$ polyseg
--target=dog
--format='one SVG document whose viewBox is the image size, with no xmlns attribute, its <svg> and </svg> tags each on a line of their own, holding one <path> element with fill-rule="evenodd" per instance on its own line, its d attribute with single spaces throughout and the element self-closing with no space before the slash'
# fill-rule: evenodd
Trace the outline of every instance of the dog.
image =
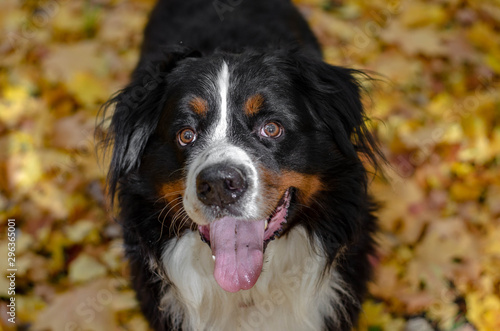
<svg viewBox="0 0 500 331">
<path fill-rule="evenodd" d="M 375 256 L 376 206 L 367 192 L 369 177 L 366 160 L 376 165 L 379 153 L 376 142 L 366 127 L 359 80 L 361 72 L 324 63 L 318 42 L 303 17 L 288 0 L 216 1 L 190 0 L 158 0 L 145 29 L 140 59 L 129 84 L 105 105 L 104 112 L 114 107 L 109 126 L 107 142 L 113 145 L 108 178 L 108 190 L 112 200 L 117 199 L 120 206 L 118 220 L 123 227 L 125 252 L 129 261 L 132 283 L 144 314 L 154 330 L 349 330 L 356 325 L 372 270 L 371 257 Z"/>
</svg>

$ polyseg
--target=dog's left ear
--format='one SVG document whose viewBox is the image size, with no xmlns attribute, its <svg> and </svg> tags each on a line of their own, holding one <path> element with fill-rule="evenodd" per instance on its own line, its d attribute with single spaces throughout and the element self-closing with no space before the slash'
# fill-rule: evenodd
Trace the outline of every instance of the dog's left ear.
<svg viewBox="0 0 500 331">
<path fill-rule="evenodd" d="M 377 159 L 381 154 L 373 137 L 365 125 L 366 116 L 361 99 L 362 88 L 357 77 L 369 78 L 366 74 L 360 71 L 343 67 L 329 65 L 317 57 L 307 56 L 303 54 L 296 54 L 292 57 L 297 76 L 295 83 L 311 111 L 317 118 L 326 131 L 328 131 L 341 153 L 349 157 L 358 157 L 358 153 L 363 153 L 373 165 L 377 167 Z"/>
<path fill-rule="evenodd" d="M 200 53 L 189 48 L 180 46 L 166 48 L 159 52 L 143 57 L 132 75 L 132 79 L 128 86 L 123 89 L 103 106 L 101 115 L 105 122 L 107 110 L 114 105 L 115 109 L 110 122 L 108 131 L 104 139 L 104 147 L 113 145 L 111 161 L 107 179 L 111 201 L 113 200 L 119 181 L 133 170 L 139 167 L 142 154 L 151 136 L 156 128 L 167 99 L 168 74 L 180 61 L 189 57 L 201 57 Z"/>
</svg>

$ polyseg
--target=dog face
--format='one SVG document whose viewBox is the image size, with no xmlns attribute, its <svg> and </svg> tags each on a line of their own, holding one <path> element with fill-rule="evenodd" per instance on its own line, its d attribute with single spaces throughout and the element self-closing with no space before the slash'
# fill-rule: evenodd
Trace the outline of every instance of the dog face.
<svg viewBox="0 0 500 331">
<path fill-rule="evenodd" d="M 362 193 L 365 173 L 357 152 L 369 152 L 371 141 L 365 130 L 358 86 L 350 70 L 327 65 L 320 60 L 292 51 L 279 51 L 269 54 L 245 53 L 238 55 L 216 54 L 206 57 L 184 51 L 175 53 L 171 52 L 150 63 L 154 69 L 136 70 L 133 81 L 116 100 L 117 106 L 110 126 L 115 143 L 109 177 L 112 194 L 117 185 L 138 185 L 153 200 L 164 199 L 164 204 L 158 207 L 163 227 L 199 231 L 203 241 L 210 245 L 215 261 L 214 277 L 222 288 L 231 292 L 252 288 L 261 273 L 264 250 L 268 243 L 297 224 L 301 224 L 313 232 L 319 227 L 338 226 L 340 238 L 328 238 L 324 245 L 348 240 L 354 233 L 355 224 L 316 225 L 301 216 L 302 211 L 317 208 L 326 203 L 325 191 L 331 199 L 336 191 L 340 199 Z M 354 214 L 356 206 L 342 208 Z M 354 180 L 362 185 L 346 185 Z M 338 219 L 349 216 L 339 213 Z"/>
</svg>

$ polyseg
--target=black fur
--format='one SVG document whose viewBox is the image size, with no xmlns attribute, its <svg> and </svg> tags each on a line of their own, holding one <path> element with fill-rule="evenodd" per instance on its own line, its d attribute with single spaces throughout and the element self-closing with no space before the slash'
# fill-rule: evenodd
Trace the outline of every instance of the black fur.
<svg viewBox="0 0 500 331">
<path fill-rule="evenodd" d="M 378 149 L 364 124 L 365 116 L 360 99 L 360 87 L 356 77 L 361 74 L 355 70 L 328 65 L 322 61 L 319 46 L 303 18 L 287 0 L 233 1 L 237 6 L 229 6 L 225 1 L 179 0 L 160 0 L 152 13 L 147 26 L 140 60 L 129 85 L 106 104 L 116 106 L 108 134 L 108 143 L 114 143 L 108 178 L 111 198 L 117 193 L 120 209 L 119 221 L 123 226 L 127 256 L 130 261 L 133 284 L 145 316 L 155 330 L 176 330 L 167 313 L 158 310 L 160 296 L 172 286 L 162 273 L 160 256 L 165 243 L 176 236 L 168 231 L 170 216 L 163 225 L 158 219 L 164 205 L 159 202 L 158 188 L 162 184 L 181 179 L 185 174 L 182 170 L 191 151 L 176 145 L 175 135 L 186 123 L 204 130 L 213 119 L 210 113 L 202 120 L 186 110 L 185 96 L 205 94 L 199 76 L 214 76 L 223 60 L 232 64 L 232 75 L 238 78 L 239 86 L 231 94 L 231 105 L 239 108 L 251 94 L 257 91 L 265 96 L 265 105 L 259 115 L 249 119 L 242 114 L 233 121 L 231 140 L 256 155 L 272 155 L 262 162 L 267 168 L 278 171 L 285 169 L 320 176 L 325 188 L 308 206 L 292 202 L 286 232 L 296 226 L 304 226 L 312 238 L 319 238 L 330 265 L 334 264 L 351 289 L 356 302 L 347 297 L 341 298 L 349 317 L 341 320 L 339 324 L 325 317 L 325 330 L 349 330 L 356 322 L 371 272 L 368 256 L 374 254 L 373 234 L 376 229 L 373 204 L 367 193 L 367 173 L 360 159 L 360 153 L 376 164 Z M 286 128 L 285 138 L 272 141 L 257 138 L 251 133 L 264 119 L 280 118 Z M 206 94 L 209 107 L 215 107 L 216 101 Z M 188 221 L 183 230 L 194 228 L 194 224 Z"/>
</svg>

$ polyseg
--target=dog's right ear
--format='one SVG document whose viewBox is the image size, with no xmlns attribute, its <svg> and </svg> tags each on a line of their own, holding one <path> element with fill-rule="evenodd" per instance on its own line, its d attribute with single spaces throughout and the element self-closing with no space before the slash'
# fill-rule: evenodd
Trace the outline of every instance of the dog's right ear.
<svg viewBox="0 0 500 331">
<path fill-rule="evenodd" d="M 115 193 L 121 179 L 132 171 L 139 167 L 142 155 L 149 139 L 155 130 L 167 98 L 166 92 L 168 83 L 167 78 L 168 73 L 182 60 L 189 57 L 201 57 L 200 53 L 189 48 L 180 46 L 164 48 L 159 52 L 142 57 L 136 69 L 133 73 L 131 82 L 103 105 L 100 114 L 103 122 L 97 127 L 99 131 L 103 132 L 102 128 L 108 119 L 106 115 L 111 108 L 115 106 L 109 127 L 102 140 L 105 153 L 112 144 L 112 155 L 107 180 L 111 202 L 113 203 Z"/>
</svg>

